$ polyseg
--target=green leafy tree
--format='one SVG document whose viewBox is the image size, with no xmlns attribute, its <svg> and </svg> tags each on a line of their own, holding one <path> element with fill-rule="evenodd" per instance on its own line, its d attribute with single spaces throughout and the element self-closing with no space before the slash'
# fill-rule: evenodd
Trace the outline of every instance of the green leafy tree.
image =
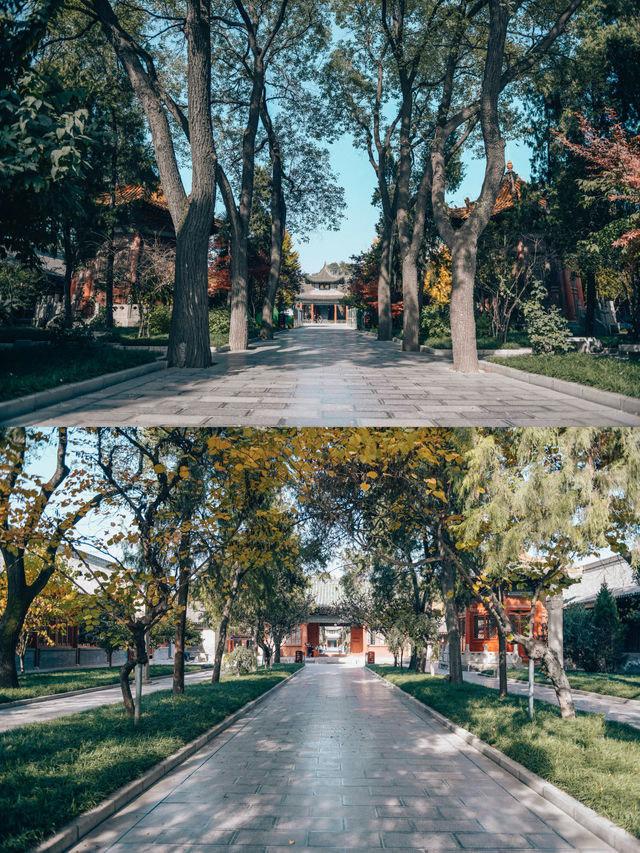
<svg viewBox="0 0 640 853">
<path fill-rule="evenodd" d="M 597 641 L 598 655 L 606 672 L 613 672 L 624 658 L 623 652 L 624 638 L 626 631 L 618 612 L 616 601 L 604 580 L 593 607 L 593 626 Z"/>
</svg>

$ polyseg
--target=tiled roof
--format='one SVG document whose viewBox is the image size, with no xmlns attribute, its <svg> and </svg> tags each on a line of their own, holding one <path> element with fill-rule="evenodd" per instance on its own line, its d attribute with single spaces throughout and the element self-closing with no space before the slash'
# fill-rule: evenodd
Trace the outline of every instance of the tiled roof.
<svg viewBox="0 0 640 853">
<path fill-rule="evenodd" d="M 589 603 L 595 601 L 604 579 L 613 596 L 617 598 L 627 595 L 640 595 L 640 585 L 637 581 L 635 571 L 629 563 L 619 554 L 608 558 L 597 560 L 576 568 L 576 575 L 580 578 L 578 582 L 566 589 L 563 594 L 565 604 L 576 603 Z"/>
<path fill-rule="evenodd" d="M 344 280 L 344 275 L 340 274 L 336 275 L 330 271 L 325 261 L 322 269 L 317 273 L 306 276 L 307 281 L 314 283 L 336 283 Z"/>
<path fill-rule="evenodd" d="M 168 211 L 168 205 L 162 190 L 152 191 L 145 187 L 134 185 L 124 185 L 116 189 L 115 194 L 116 198 L 115 201 L 116 205 L 129 204 L 137 201 L 141 201 L 159 209 L 164 211 Z M 98 202 L 106 204 L 109 202 L 109 194 L 105 193 L 98 197 Z"/>
<path fill-rule="evenodd" d="M 344 291 L 334 288 L 328 290 L 312 289 L 301 292 L 295 299 L 304 303 L 333 303 L 337 301 L 341 301 L 347 295 Z"/>
<path fill-rule="evenodd" d="M 502 179 L 500 188 L 492 212 L 493 217 L 513 207 L 515 200 L 520 197 L 523 186 L 526 186 L 526 182 L 518 175 L 513 170 L 513 163 L 507 162 L 507 170 Z M 465 198 L 465 206 L 451 208 L 450 215 L 453 219 L 460 220 L 464 220 L 469 217 L 476 203 Z"/>
<path fill-rule="evenodd" d="M 311 592 L 316 608 L 331 607 L 337 605 L 342 599 L 342 588 L 339 579 L 316 577 L 311 580 Z"/>
</svg>

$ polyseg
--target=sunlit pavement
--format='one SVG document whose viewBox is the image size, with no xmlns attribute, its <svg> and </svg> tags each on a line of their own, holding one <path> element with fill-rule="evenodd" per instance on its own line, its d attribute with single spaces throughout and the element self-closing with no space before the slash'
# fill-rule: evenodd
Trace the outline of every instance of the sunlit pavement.
<svg viewBox="0 0 640 853">
<path fill-rule="evenodd" d="M 105 822 L 72 850 L 79 851 L 204 853 L 208 851 L 269 851 L 326 849 L 360 851 L 384 848 L 426 851 L 501 850 L 609 851 L 607 846 L 573 820 L 449 732 L 363 668 L 311 665 L 172 773 Z"/>
<path fill-rule="evenodd" d="M 49 699 L 29 704 L 6 707 L 0 704 L 0 732 L 32 723 L 39 723 L 88 710 L 104 705 L 122 702 L 121 687 L 117 684 L 97 691 L 81 693 L 71 696 L 60 694 Z M 154 679 L 149 683 L 143 684 L 143 695 L 172 688 L 172 676 Z M 185 684 L 191 684 L 211 679 L 211 669 L 185 674 Z"/>
<path fill-rule="evenodd" d="M 207 369 L 169 370 L 157 372 L 15 418 L 14 425 L 33 425 L 310 426 L 380 426 L 640 425 L 639 417 L 498 374 L 461 375 L 451 370 L 452 362 L 422 353 L 403 353 L 397 343 L 377 341 L 372 335 L 342 328 L 306 327 L 279 334 L 274 341 L 254 344 L 249 351 L 214 354 L 215 365 Z"/>
</svg>

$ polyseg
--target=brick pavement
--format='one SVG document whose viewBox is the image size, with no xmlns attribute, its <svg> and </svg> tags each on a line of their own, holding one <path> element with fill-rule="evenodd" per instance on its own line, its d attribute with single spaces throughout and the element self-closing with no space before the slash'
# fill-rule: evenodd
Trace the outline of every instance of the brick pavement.
<svg viewBox="0 0 640 853">
<path fill-rule="evenodd" d="M 11 422 L 17 425 L 62 425 L 345 426 L 415 426 L 640 425 L 639 417 L 497 374 L 460 375 L 452 371 L 450 362 L 427 354 L 403 353 L 396 343 L 376 341 L 373 336 L 347 329 L 306 327 L 278 335 L 275 341 L 256 345 L 250 350 L 238 353 L 215 353 L 215 364 L 207 370 L 167 370 L 142 377 L 18 417 Z"/>
<path fill-rule="evenodd" d="M 218 851 L 350 850 L 361 851 L 385 848 L 408 851 L 516 851 L 547 850 L 592 852 L 612 849 L 563 813 L 431 719 L 426 719 L 402 697 L 364 669 L 339 666 L 311 666 L 172 773 L 92 832 L 72 850 L 76 853 L 107 851 L 115 853 L 202 853 Z"/>
</svg>

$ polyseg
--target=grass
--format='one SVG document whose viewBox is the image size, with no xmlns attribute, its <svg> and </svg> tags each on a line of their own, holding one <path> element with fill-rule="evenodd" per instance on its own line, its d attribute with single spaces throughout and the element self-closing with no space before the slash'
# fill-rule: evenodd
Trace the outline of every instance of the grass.
<svg viewBox="0 0 640 853">
<path fill-rule="evenodd" d="M 51 332 L 46 329 L 38 328 L 26 326 L 0 326 L 0 343 L 12 343 L 17 340 L 44 341 L 50 340 L 51 336 Z"/>
<path fill-rule="evenodd" d="M 54 347 L 32 353 L 25 351 L 17 354 L 12 351 L 0 351 L 0 400 L 7 400 L 21 397 L 36 392 L 58 387 L 62 385 L 87 379 L 154 361 L 156 357 L 153 353 L 145 351 L 128 352 L 108 346 L 85 347 L 68 345 L 60 348 Z"/>
<path fill-rule="evenodd" d="M 77 669 L 56 672 L 28 673 L 19 677 L 20 686 L 16 689 L 0 688 L 0 704 L 13 701 L 63 693 L 76 690 L 106 686 L 119 683 L 119 667 L 103 668 Z M 149 668 L 151 677 L 156 677 L 173 674 L 173 665 L 155 665 L 151 664 Z M 184 671 L 195 671 L 202 668 L 198 666 L 186 666 Z"/>
<path fill-rule="evenodd" d="M 279 665 L 272 670 L 238 678 L 225 678 L 218 684 L 188 685 L 186 694 L 177 698 L 164 691 L 145 696 L 140 725 L 135 728 L 121 706 L 107 706 L 45 723 L 21 727 L 0 735 L 0 852 L 18 853 L 34 846 L 74 818 L 98 804 L 113 791 L 132 780 L 251 700 L 273 687 L 299 666 Z"/>
<path fill-rule="evenodd" d="M 568 679 L 572 688 L 612 696 L 628 699 L 640 699 L 640 675 L 624 674 L 591 673 L 583 671 L 567 672 Z M 508 677 L 522 681 L 528 681 L 528 672 L 521 669 L 508 670 Z M 540 671 L 535 672 L 535 681 L 544 684 L 550 684 L 548 678 Z"/>
<path fill-rule="evenodd" d="M 531 346 L 527 335 L 523 332 L 508 332 L 507 341 L 503 343 L 502 341 L 489 336 L 479 336 L 477 339 L 477 349 L 516 349 Z M 452 349 L 452 342 L 450 336 L 428 338 L 421 342 L 426 345 L 438 349 Z"/>
<path fill-rule="evenodd" d="M 147 337 L 139 338 L 137 327 L 130 328 L 118 328 L 114 333 L 113 337 L 116 342 L 124 346 L 130 347 L 141 346 L 148 346 L 157 347 L 168 346 L 168 334 L 162 335 L 155 335 Z M 224 346 L 228 344 L 228 333 L 211 332 L 210 337 L 210 345 L 216 347 Z M 254 341 L 258 336 L 258 331 L 249 331 L 249 339 Z"/>
<path fill-rule="evenodd" d="M 552 355 L 524 355 L 505 358 L 491 357 L 489 361 L 505 365 L 533 373 L 580 383 L 600 389 L 636 397 L 640 397 L 640 363 L 621 360 L 605 356 L 593 356 L 586 353 L 567 353 Z"/>
<path fill-rule="evenodd" d="M 382 666 L 371 666 L 370 668 L 515 760 L 634 835 L 640 837 L 640 732 L 627 725 L 605 721 L 602 715 L 578 713 L 575 721 L 562 720 L 557 706 L 537 701 L 534 721 L 530 722 L 526 713 L 527 699 L 511 696 L 501 700 L 496 691 L 478 685 L 466 683 L 459 687 L 450 685 L 443 677 L 418 674 Z"/>
</svg>

